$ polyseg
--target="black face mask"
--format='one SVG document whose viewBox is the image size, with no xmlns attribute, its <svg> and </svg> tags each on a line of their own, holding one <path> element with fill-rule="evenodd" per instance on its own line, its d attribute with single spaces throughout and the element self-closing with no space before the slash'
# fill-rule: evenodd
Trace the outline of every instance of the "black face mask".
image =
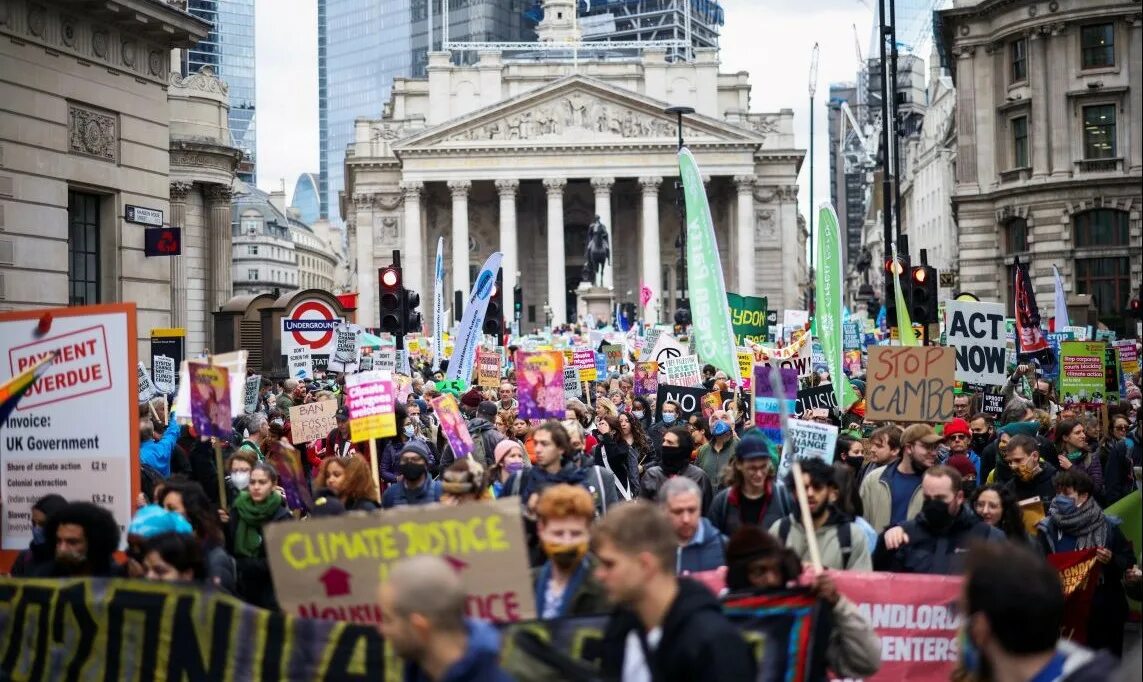
<svg viewBox="0 0 1143 682">
<path fill-rule="evenodd" d="M 984 434 L 973 434 L 971 438 L 971 447 L 974 452 L 978 453 L 982 453 L 985 448 L 991 441 L 991 435 L 986 433 Z"/>
<path fill-rule="evenodd" d="M 662 464 L 665 469 L 676 470 L 680 470 L 686 466 L 689 462 L 690 453 L 680 446 L 668 446 L 664 445 L 661 449 L 662 455 Z"/>
<path fill-rule="evenodd" d="M 924 500 L 921 512 L 922 516 L 929 527 L 938 530 L 944 530 L 950 526 L 954 518 L 953 514 L 949 510 L 948 504 L 942 500 L 934 499 Z"/>
<path fill-rule="evenodd" d="M 425 474 L 425 465 L 414 462 L 406 462 L 400 464 L 398 468 L 401 475 L 407 481 L 413 481 L 418 480 Z"/>
</svg>

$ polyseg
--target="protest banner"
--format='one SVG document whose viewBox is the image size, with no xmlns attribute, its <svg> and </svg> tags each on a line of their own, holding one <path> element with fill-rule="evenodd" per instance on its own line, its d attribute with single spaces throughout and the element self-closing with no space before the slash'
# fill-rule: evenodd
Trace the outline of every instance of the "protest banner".
<svg viewBox="0 0 1143 682">
<path fill-rule="evenodd" d="M 669 401 L 676 403 L 679 407 L 679 419 L 677 423 L 683 423 L 692 416 L 702 414 L 702 399 L 708 392 L 704 387 L 694 387 L 676 386 L 665 384 L 659 384 L 657 388 L 655 410 L 655 421 L 661 421 L 663 405 Z"/>
<path fill-rule="evenodd" d="M 383 514 L 310 519 L 305 524 L 269 524 L 265 530 L 267 553 L 276 594 L 284 613 L 320 619 L 370 623 L 377 622 L 376 594 L 378 583 L 386 581 L 391 564 L 405 557 L 427 554 L 440 556 L 455 569 L 468 593 L 467 611 L 470 616 L 496 622 L 510 622 L 535 618 L 536 613 L 519 500 L 503 500 L 458 506 L 435 505 L 389 509 Z"/>
<path fill-rule="evenodd" d="M 742 346 L 764 343 L 768 338 L 767 322 L 768 314 L 768 303 L 766 297 L 744 296 L 735 293 L 727 292 L 727 297 L 731 315 L 731 321 L 737 345 Z"/>
<path fill-rule="evenodd" d="M 1134 339 L 1115 340 L 1114 345 L 1118 352 L 1119 356 L 1121 374 L 1124 382 L 1128 380 L 1140 370 L 1139 354 Z"/>
<path fill-rule="evenodd" d="M 1061 625 L 1061 635 L 1065 638 L 1082 645 L 1087 643 L 1087 628 L 1092 606 L 1092 599 L 1100 581 L 1101 564 L 1096 557 L 1098 548 L 1093 547 L 1082 550 L 1052 553 L 1047 556 L 1048 562 L 1059 572 L 1065 598 L 1064 619 Z"/>
<path fill-rule="evenodd" d="M 1061 408 L 1078 410 L 1082 412 L 1097 412 L 1103 403 L 1106 384 L 1105 363 L 1106 344 L 1102 342 L 1073 341 L 1061 343 L 1060 350 L 1059 398 Z"/>
<path fill-rule="evenodd" d="M 991 416 L 995 419 L 1003 413 L 1005 402 L 1001 387 L 993 386 L 982 386 L 975 392 L 979 399 L 980 403 L 979 407 L 980 411 Z"/>
<path fill-rule="evenodd" d="M 633 389 L 635 395 L 642 396 L 656 395 L 659 381 L 659 365 L 655 361 L 637 363 L 634 370 Z"/>
<path fill-rule="evenodd" d="M 151 376 L 141 360 L 137 365 L 137 370 L 136 374 L 137 382 L 138 404 L 146 403 L 152 398 L 159 394 L 159 391 L 152 380 Z"/>
<path fill-rule="evenodd" d="M 658 381 L 662 383 L 666 381 L 664 366 L 665 361 L 669 359 L 683 356 L 688 354 L 687 346 L 681 343 L 669 334 L 664 332 L 659 334 L 655 343 L 649 356 L 644 356 L 644 361 L 653 361 L 658 363 L 659 373 Z"/>
<path fill-rule="evenodd" d="M 518 416 L 524 419 L 563 419 L 566 414 L 566 400 L 564 396 L 564 355 L 559 351 L 541 351 L 533 352 L 517 351 L 516 357 Z"/>
<path fill-rule="evenodd" d="M 794 461 L 812 457 L 820 459 L 832 464 L 834 458 L 839 429 L 834 425 L 795 419 L 788 422 L 788 430 L 792 448 L 783 450 L 778 471 L 779 480 L 784 480 L 786 475 Z"/>
<path fill-rule="evenodd" d="M 305 379 L 313 377 L 313 361 L 311 351 L 307 348 L 299 348 L 291 349 L 288 355 L 288 366 L 289 376 L 296 379 Z"/>
<path fill-rule="evenodd" d="M 360 352 L 360 340 L 363 330 L 360 326 L 342 321 L 334 328 L 335 340 L 334 350 L 329 359 L 327 366 L 328 370 L 336 372 L 349 373 L 358 371 Z"/>
<path fill-rule="evenodd" d="M 483 323 L 489 302 L 495 289 L 496 273 L 500 269 L 502 258 L 501 252 L 493 252 L 485 261 L 475 279 L 467 303 L 463 309 L 463 317 L 458 326 L 459 332 L 445 378 L 448 380 L 467 379 L 472 376 L 472 366 L 475 360 L 475 349 L 482 335 Z"/>
<path fill-rule="evenodd" d="M 197 362 L 210 364 L 224 369 L 228 375 L 230 415 L 232 419 L 244 415 L 245 381 L 248 350 L 240 350 L 211 356 L 203 355 Z M 181 423 L 191 424 L 190 400 L 191 400 L 188 362 L 184 362 L 180 369 L 178 386 L 173 409 Z"/>
<path fill-rule="evenodd" d="M 756 364 L 754 368 L 753 384 L 754 388 L 754 424 L 761 429 L 768 440 L 776 446 L 782 443 L 781 407 L 779 400 L 787 400 L 786 409 L 788 415 L 793 415 L 795 407 L 795 398 L 798 388 L 797 372 L 792 368 L 777 369 L 765 364 L 760 365 Z M 774 395 L 770 374 L 775 371 L 780 373 L 783 390 L 783 396 Z"/>
<path fill-rule="evenodd" d="M 498 388 L 501 381 L 501 353 L 496 350 L 484 348 L 478 348 L 476 358 L 477 385 L 483 388 Z"/>
<path fill-rule="evenodd" d="M 152 376 L 155 386 L 163 393 L 168 394 L 175 391 L 176 385 L 176 362 L 175 358 L 163 355 L 157 355 L 152 357 Z"/>
<path fill-rule="evenodd" d="M 667 377 L 664 383 L 677 386 L 696 387 L 702 386 L 702 378 L 697 356 L 687 355 L 667 359 L 663 364 L 663 371 Z"/>
<path fill-rule="evenodd" d="M 255 374 L 246 378 L 244 386 L 244 395 L 243 408 L 245 413 L 250 414 L 257 410 L 259 399 L 259 393 L 261 386 L 261 375 Z"/>
<path fill-rule="evenodd" d="M 767 364 L 782 368 L 790 367 L 795 369 L 799 379 L 810 377 L 813 373 L 812 339 L 807 331 L 799 340 L 784 348 L 764 347 L 759 347 L 755 354 L 755 364 Z"/>
<path fill-rule="evenodd" d="M 191 422 L 199 437 L 213 437 L 224 440 L 229 438 L 233 431 L 230 398 L 230 377 L 228 371 L 222 366 L 197 362 L 188 362 Z"/>
<path fill-rule="evenodd" d="M 795 404 L 790 416 L 796 416 L 804 419 L 809 411 L 818 408 L 828 409 L 834 415 L 839 414 L 836 399 L 836 392 L 830 384 L 821 385 L 797 390 Z"/>
<path fill-rule="evenodd" d="M 589 348 L 577 348 L 572 350 L 572 364 L 578 370 L 581 381 L 596 381 L 598 374 L 596 366 L 595 352 Z"/>
<path fill-rule="evenodd" d="M 358 361 L 358 371 L 365 372 L 375 370 L 374 361 L 375 356 L 370 351 L 369 353 L 363 352 Z"/>
<path fill-rule="evenodd" d="M 431 400 L 431 404 L 455 459 L 462 459 L 471 455 L 475 449 L 475 445 L 459 407 L 456 397 L 446 393 Z M 483 467 L 487 462 L 479 462 Z"/>
<path fill-rule="evenodd" d="M 946 304 L 946 325 L 947 345 L 954 348 L 956 361 L 955 380 L 986 385 L 1002 385 L 1007 381 L 1006 360 L 1006 335 L 1004 305 L 999 303 L 949 300 Z"/>
<path fill-rule="evenodd" d="M 876 346 L 869 349 L 868 392 L 866 419 L 871 421 L 926 422 L 944 422 L 953 416 L 955 360 L 955 351 L 950 348 L 931 346 Z"/>
<path fill-rule="evenodd" d="M 289 417 L 293 442 L 301 444 L 324 438 L 337 426 L 336 419 L 338 405 L 336 400 L 328 399 L 316 402 L 294 405 L 289 408 Z"/>
<path fill-rule="evenodd" d="M 134 376 L 138 352 L 135 303 L 0 312 L 0 342 L 7 360 L 0 364 L 0 384 L 6 383 L 54 356 L 2 422 L 3 436 L 0 440 L 0 456 L 5 472 L 0 478 L 0 498 L 5 509 L 0 524 L 3 552 L 0 556 L 0 571 L 7 570 L 17 551 L 27 549 L 33 536 L 30 507 L 48 492 L 61 492 L 70 499 L 94 502 L 111 511 L 120 527 L 128 527 L 133 513 L 135 496 L 139 491 L 139 429 L 138 394 Z M 44 318 L 51 322 L 47 332 L 38 332 Z"/>
<path fill-rule="evenodd" d="M 391 374 L 377 371 L 347 375 L 345 385 L 346 392 L 345 405 L 349 414 L 349 424 L 351 439 L 356 442 L 367 441 L 396 435 L 395 400 L 392 378 Z"/>
<path fill-rule="evenodd" d="M 579 380 L 578 370 L 570 366 L 565 366 L 563 370 L 563 381 L 565 398 L 570 399 L 575 399 L 580 397 L 583 392 L 583 386 Z"/>
</svg>

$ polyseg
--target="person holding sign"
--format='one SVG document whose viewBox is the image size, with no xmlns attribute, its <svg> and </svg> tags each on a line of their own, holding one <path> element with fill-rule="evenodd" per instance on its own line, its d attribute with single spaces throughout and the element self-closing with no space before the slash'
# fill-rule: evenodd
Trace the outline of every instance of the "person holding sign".
<svg viewBox="0 0 1143 682">
<path fill-rule="evenodd" d="M 139 461 L 141 465 L 151 468 L 164 478 L 171 476 L 171 458 L 181 431 L 181 426 L 176 419 L 173 409 L 168 416 L 168 422 L 161 438 L 157 441 L 154 436 L 155 428 L 154 424 L 150 418 L 141 418 L 139 426 Z"/>
</svg>

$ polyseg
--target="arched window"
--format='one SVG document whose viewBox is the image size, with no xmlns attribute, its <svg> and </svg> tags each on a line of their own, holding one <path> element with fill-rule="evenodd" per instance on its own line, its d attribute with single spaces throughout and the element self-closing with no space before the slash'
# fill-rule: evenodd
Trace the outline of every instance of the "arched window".
<svg viewBox="0 0 1143 682">
<path fill-rule="evenodd" d="M 1092 209 L 1075 215 L 1073 219 L 1073 236 L 1075 248 L 1098 247 L 1129 246 L 1129 237 L 1128 212 L 1115 209 Z"/>
</svg>

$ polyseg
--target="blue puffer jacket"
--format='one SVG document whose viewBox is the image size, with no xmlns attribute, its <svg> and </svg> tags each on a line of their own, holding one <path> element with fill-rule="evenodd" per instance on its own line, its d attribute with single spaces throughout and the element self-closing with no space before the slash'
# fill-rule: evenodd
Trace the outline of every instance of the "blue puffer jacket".
<svg viewBox="0 0 1143 682">
<path fill-rule="evenodd" d="M 171 460 L 172 452 L 181 431 L 181 425 L 176 421 L 176 416 L 172 410 L 168 417 L 168 425 L 160 441 L 152 441 L 140 444 L 139 460 L 141 464 L 148 466 L 156 470 L 165 478 L 171 476 Z"/>
<path fill-rule="evenodd" d="M 691 573 L 716 569 L 720 566 L 725 565 L 725 540 L 721 534 L 707 518 L 703 517 L 699 527 L 690 543 L 677 549 L 676 572 L 681 575 L 685 572 Z"/>
<path fill-rule="evenodd" d="M 462 657 L 445 671 L 438 682 L 513 682 L 511 678 L 499 667 L 500 644 L 498 631 L 490 625 L 482 621 L 474 620 L 466 620 L 468 635 L 467 647 Z M 406 663 L 404 674 L 404 682 L 429 682 L 429 676 L 412 661 Z"/>
</svg>

